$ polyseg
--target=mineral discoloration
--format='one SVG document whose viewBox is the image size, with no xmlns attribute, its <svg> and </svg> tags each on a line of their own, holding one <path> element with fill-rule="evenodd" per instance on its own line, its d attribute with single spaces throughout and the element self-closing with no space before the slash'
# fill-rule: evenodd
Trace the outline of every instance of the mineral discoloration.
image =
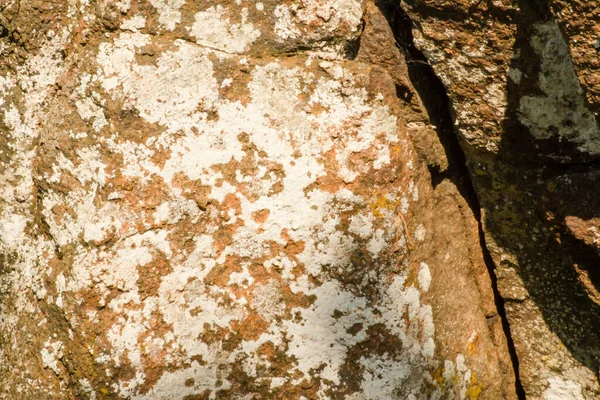
<svg viewBox="0 0 600 400">
<path fill-rule="evenodd" d="M 490 298 L 469 273 L 475 262 L 453 247 L 441 259 L 430 239 L 436 231 L 435 212 L 448 212 L 461 221 L 459 193 L 450 182 L 434 194 L 425 167 L 415 153 L 393 79 L 383 68 L 343 58 L 361 32 L 364 5 L 361 1 L 220 3 L 201 9 L 184 1 L 154 0 L 148 5 L 132 1 L 95 5 L 80 1 L 55 12 L 73 22 L 57 23 L 40 48 L 0 79 L 3 138 L 0 171 L 5 182 L 0 200 L 0 270 L 2 274 L 0 392 L 6 398 L 124 398 L 135 399 L 190 398 L 392 398 L 476 398 L 487 389 L 492 397 L 505 390 L 502 375 L 496 369 L 504 350 L 491 338 L 482 305 Z M 467 268 L 456 274 L 465 291 L 478 299 L 452 343 L 446 345 L 435 325 L 448 326 L 447 305 L 432 306 L 436 294 L 445 292 L 441 273 L 459 264 Z M 467 224 L 456 224 L 463 250 L 477 260 L 478 239 L 472 236 L 474 217 L 466 213 Z"/>
</svg>

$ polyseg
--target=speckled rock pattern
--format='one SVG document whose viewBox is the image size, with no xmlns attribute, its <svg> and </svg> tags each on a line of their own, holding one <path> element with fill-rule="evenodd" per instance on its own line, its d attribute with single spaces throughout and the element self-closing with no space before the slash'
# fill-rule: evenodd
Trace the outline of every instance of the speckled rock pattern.
<svg viewBox="0 0 600 400">
<path fill-rule="evenodd" d="M 600 17 L 597 1 L 528 1 L 506 0 L 482 1 L 404 0 L 402 6 L 413 20 L 413 39 L 444 84 L 451 100 L 454 121 L 481 206 L 486 242 L 496 265 L 499 290 L 506 302 L 506 310 L 519 362 L 519 376 L 528 399 L 600 399 L 598 379 L 600 360 L 600 308 L 598 258 L 600 209 L 597 198 L 598 163 L 600 151 L 598 57 L 598 29 Z"/>
<path fill-rule="evenodd" d="M 385 19 L 373 4 L 358 0 L 236 1 L 193 2 L 189 0 L 53 1 L 24 0 L 1 2 L 0 48 L 0 399 L 514 399 L 514 374 L 480 245 L 476 217 L 456 186 L 447 179 L 433 186 L 427 166 L 448 167 L 443 149 L 410 82 L 405 63 Z M 491 90 L 491 102 L 506 89 L 500 83 Z M 398 86 L 409 96 L 398 97 Z"/>
</svg>

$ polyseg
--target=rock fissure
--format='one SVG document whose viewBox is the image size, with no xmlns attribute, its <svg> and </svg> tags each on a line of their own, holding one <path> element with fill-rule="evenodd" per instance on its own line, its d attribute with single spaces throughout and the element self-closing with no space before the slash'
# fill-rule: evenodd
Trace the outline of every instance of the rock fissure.
<svg viewBox="0 0 600 400">
<path fill-rule="evenodd" d="M 394 35 L 396 45 L 405 57 L 411 81 L 418 93 L 433 123 L 448 160 L 448 167 L 447 171 L 441 171 L 437 168 L 429 168 L 431 174 L 434 187 L 445 179 L 449 179 L 457 186 L 477 220 L 479 237 L 481 248 L 491 281 L 497 313 L 501 320 L 515 376 L 515 390 L 519 400 L 525 399 L 525 393 L 519 377 L 519 362 L 506 313 L 505 306 L 505 300 L 499 292 L 495 270 L 495 264 L 487 247 L 482 222 L 481 211 L 477 197 L 466 162 L 465 155 L 460 146 L 452 118 L 450 100 L 443 84 L 423 54 L 414 44 L 412 34 L 412 22 L 410 18 L 398 3 L 390 0 L 377 0 L 376 4 L 386 18 Z M 488 319 L 496 316 L 487 316 Z"/>
</svg>

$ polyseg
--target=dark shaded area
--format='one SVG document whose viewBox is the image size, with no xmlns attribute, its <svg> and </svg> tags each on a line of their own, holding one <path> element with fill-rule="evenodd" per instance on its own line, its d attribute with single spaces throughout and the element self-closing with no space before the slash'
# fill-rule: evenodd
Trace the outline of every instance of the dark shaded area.
<svg viewBox="0 0 600 400">
<path fill-rule="evenodd" d="M 359 34 L 355 40 L 348 43 L 346 49 L 345 48 L 346 53 L 345 55 L 347 59 L 351 60 L 355 60 L 359 52 L 360 48 L 362 35 Z M 364 19 L 360 28 L 361 33 L 364 29 L 365 23 Z"/>
<path fill-rule="evenodd" d="M 491 2 L 483 0 L 473 6 L 474 16 L 464 15 L 449 6 L 448 10 L 415 6 L 414 11 L 425 18 L 431 14 L 442 20 L 457 22 L 467 29 L 478 29 L 476 21 L 494 20 L 510 24 L 516 31 L 510 68 L 520 73 L 521 79 L 516 82 L 507 77 L 507 105 L 502 126 L 502 139 L 498 151 L 488 152 L 464 142 L 459 142 L 467 157 L 471 179 L 481 208 L 487 212 L 481 222 L 496 244 L 486 256 L 490 265 L 492 253 L 498 263 L 498 270 L 515 269 L 533 303 L 538 307 L 547 326 L 561 341 L 572 357 L 596 375 L 600 362 L 600 252 L 594 237 L 586 236 L 587 227 L 600 227 L 594 220 L 600 221 L 600 202 L 593 197 L 598 191 L 598 155 L 582 152 L 575 143 L 559 136 L 560 128 L 549 126 L 547 139 L 536 138 L 520 121 L 521 115 L 520 104 L 523 96 L 532 96 L 552 102 L 567 128 L 578 122 L 571 120 L 574 100 L 571 91 L 557 102 L 540 89 L 540 76 L 544 63 L 557 62 L 559 67 L 565 67 L 564 58 L 542 60 L 532 47 L 531 38 L 537 31 L 537 23 L 551 24 L 555 22 L 546 0 L 519 0 L 520 10 L 501 18 Z M 520 321 L 518 326 L 527 331 L 528 309 L 520 306 L 523 298 L 511 298 L 507 296 L 504 300 L 504 306 L 514 310 Z M 562 45 L 551 34 L 546 37 L 538 35 L 538 40 L 551 49 Z M 516 256 L 516 263 L 501 260 L 502 253 Z M 566 217 L 575 217 L 583 222 L 569 223 Z M 523 343 L 523 338 L 517 337 L 512 342 Z M 536 373 L 530 370 L 529 378 Z M 532 312 L 531 319 L 538 315 Z"/>
<path fill-rule="evenodd" d="M 467 167 L 465 155 L 462 150 L 455 131 L 451 103 L 444 86 L 423 54 L 415 47 L 412 32 L 412 21 L 396 0 L 377 0 L 376 4 L 388 21 L 394 35 L 397 47 L 405 56 L 411 81 L 418 93 L 431 121 L 436 127 L 437 134 L 445 152 L 449 165 L 448 169 L 443 172 L 430 168 L 434 187 L 445 179 L 451 180 L 456 186 L 478 220 L 480 242 L 485 263 L 491 279 L 495 303 L 498 313 L 501 318 L 503 330 L 506 337 L 509 352 L 515 375 L 515 389 L 519 399 L 525 399 L 525 394 L 519 376 L 519 363 L 506 314 L 504 301 L 498 289 L 494 263 L 485 243 L 485 237 L 481 221 L 481 211 L 477 196 Z M 402 88 L 397 88 L 399 98 L 404 98 Z"/>
<path fill-rule="evenodd" d="M 435 127 L 440 141 L 444 149 L 449 165 L 447 171 L 442 172 L 430 169 L 434 186 L 445 179 L 450 179 L 457 187 L 468 203 L 473 213 L 479 218 L 480 211 L 474 189 L 470 181 L 464 154 L 461 149 L 454 131 L 454 125 L 450 110 L 450 100 L 442 83 L 436 75 L 424 56 L 414 45 L 411 29 L 412 23 L 406 13 L 400 8 L 396 2 L 389 0 L 380 0 L 375 3 L 388 20 L 396 41 L 396 45 L 406 58 L 409 75 L 414 86 L 418 93 L 432 123 Z M 406 88 L 398 87 L 397 91 L 402 95 Z"/>
<path fill-rule="evenodd" d="M 568 180 L 597 164 L 597 157 L 578 150 L 576 145 L 560 139 L 555 131 L 551 138 L 544 140 L 536 139 L 520 121 L 520 100 L 525 95 L 545 97 L 539 86 L 542 61 L 531 46 L 530 39 L 535 33 L 535 23 L 555 23 L 546 0 L 520 0 L 521 11 L 516 21 L 517 32 L 512 54 L 524 55 L 513 59 L 510 68 L 520 70 L 523 78 L 517 83 L 507 78 L 507 106 L 504 119 L 502 142 L 495 160 L 487 162 L 488 176 L 473 175 L 482 205 L 487 211 L 485 224 L 499 245 L 518 255 L 518 272 L 532 299 L 541 311 L 547 325 L 559 338 L 575 359 L 595 373 L 598 369 L 600 357 L 600 307 L 593 300 L 577 269 L 588 270 L 592 285 L 598 286 L 599 271 L 594 271 L 600 263 L 599 255 L 570 235 L 563 221 L 566 215 L 579 215 L 585 219 L 591 214 L 600 215 L 600 207 L 591 203 L 581 207 L 574 207 L 575 199 L 584 192 L 594 192 L 593 180 L 579 181 L 578 186 L 583 192 L 574 197 L 553 183 L 557 177 L 569 176 Z M 555 199 L 563 204 L 557 209 Z"/>
<path fill-rule="evenodd" d="M 517 256 L 517 265 L 506 262 L 517 271 L 531 299 L 540 310 L 549 329 L 559 337 L 565 347 L 576 360 L 595 374 L 600 364 L 600 252 L 596 243 L 585 243 L 574 236 L 572 228 L 567 226 L 564 217 L 575 216 L 584 220 L 600 217 L 600 205 L 591 201 L 582 201 L 584 193 L 596 193 L 596 175 L 592 174 L 600 165 L 597 155 L 581 152 L 576 145 L 558 137 L 558 132 L 550 129 L 551 137 L 543 140 L 533 137 L 528 128 L 520 123 L 520 99 L 527 95 L 539 97 L 546 96 L 539 88 L 539 77 L 542 67 L 542 61 L 531 46 L 530 39 L 535 30 L 535 23 L 555 23 L 546 0 L 520 1 L 520 10 L 500 16 L 492 2 L 482 0 L 472 6 L 469 12 L 478 12 L 475 16 L 460 13 L 450 5 L 448 9 L 414 5 L 420 16 L 458 21 L 469 29 L 476 29 L 490 19 L 513 25 L 516 29 L 513 54 L 522 54 L 513 60 L 510 66 L 522 72 L 522 78 L 518 84 L 507 78 L 507 106 L 503 123 L 502 141 L 497 153 L 486 153 L 463 142 L 457 142 L 467 155 L 468 168 L 480 207 L 486 211 L 485 219 L 480 221 L 499 247 L 492 250 L 496 256 L 506 252 Z M 421 65 L 421 72 L 411 71 L 411 77 L 432 116 L 443 111 L 443 105 L 451 109 L 451 103 L 442 101 L 440 106 L 432 108 L 427 99 L 434 96 L 432 86 L 422 85 L 422 76 L 428 73 L 435 76 L 420 54 L 413 49 L 409 30 L 397 35 L 398 45 L 403 48 L 410 65 Z M 388 2 L 381 1 L 395 33 L 408 19 L 402 11 Z M 569 199 L 565 189 L 552 184 L 558 176 L 572 183 L 575 176 L 579 176 L 576 183 L 569 186 L 581 188 L 580 193 Z M 505 298 L 503 303 L 494 280 L 496 296 L 505 307 L 519 307 L 520 299 Z M 442 128 L 440 139 L 449 153 L 457 147 L 448 144 L 446 132 Z M 485 252 L 492 279 L 495 278 L 491 254 Z M 518 366 L 514 345 L 507 331 L 516 370 Z M 465 172 L 455 157 L 451 162 L 456 170 Z M 548 202 L 548 198 L 559 199 L 560 207 Z M 519 397 L 524 398 L 524 389 L 518 388 Z M 527 318 L 523 311 L 519 311 L 519 318 Z M 443 100 L 446 91 L 437 97 Z M 458 184 L 464 194 L 465 187 Z M 509 326 L 504 318 L 505 330 Z"/>
</svg>

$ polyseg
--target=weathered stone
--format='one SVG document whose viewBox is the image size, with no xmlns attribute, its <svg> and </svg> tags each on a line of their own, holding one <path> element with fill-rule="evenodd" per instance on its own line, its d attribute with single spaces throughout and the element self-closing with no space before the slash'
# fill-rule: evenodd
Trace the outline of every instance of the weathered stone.
<svg viewBox="0 0 600 400">
<path fill-rule="evenodd" d="M 403 5 L 413 20 L 415 42 L 444 84 L 450 97 L 455 124 L 481 206 L 487 246 L 495 262 L 499 291 L 506 301 L 506 310 L 519 362 L 520 379 L 528 398 L 561 399 L 594 399 L 600 396 L 598 383 L 600 315 L 598 307 L 597 278 L 598 251 L 594 232 L 599 214 L 594 192 L 600 133 L 598 129 L 595 74 L 597 61 L 594 45 L 594 2 L 531 1 L 506 1 L 486 2 L 403 1 Z"/>
<path fill-rule="evenodd" d="M 477 213 L 432 126 L 435 118 L 413 86 L 407 64 L 383 15 L 374 4 L 355 0 L 264 2 L 220 1 L 207 4 L 182 0 L 96 2 L 23 0 L 7 4 L 2 13 L 0 104 L 2 137 L 0 141 L 0 397 L 8 399 L 198 399 L 202 398 L 377 399 L 515 399 L 515 376 L 480 241 Z M 506 89 L 498 83 L 480 108 L 498 114 L 496 93 Z M 562 385 L 557 374 L 547 390 L 562 390 L 582 383 L 575 378 Z"/>
</svg>

